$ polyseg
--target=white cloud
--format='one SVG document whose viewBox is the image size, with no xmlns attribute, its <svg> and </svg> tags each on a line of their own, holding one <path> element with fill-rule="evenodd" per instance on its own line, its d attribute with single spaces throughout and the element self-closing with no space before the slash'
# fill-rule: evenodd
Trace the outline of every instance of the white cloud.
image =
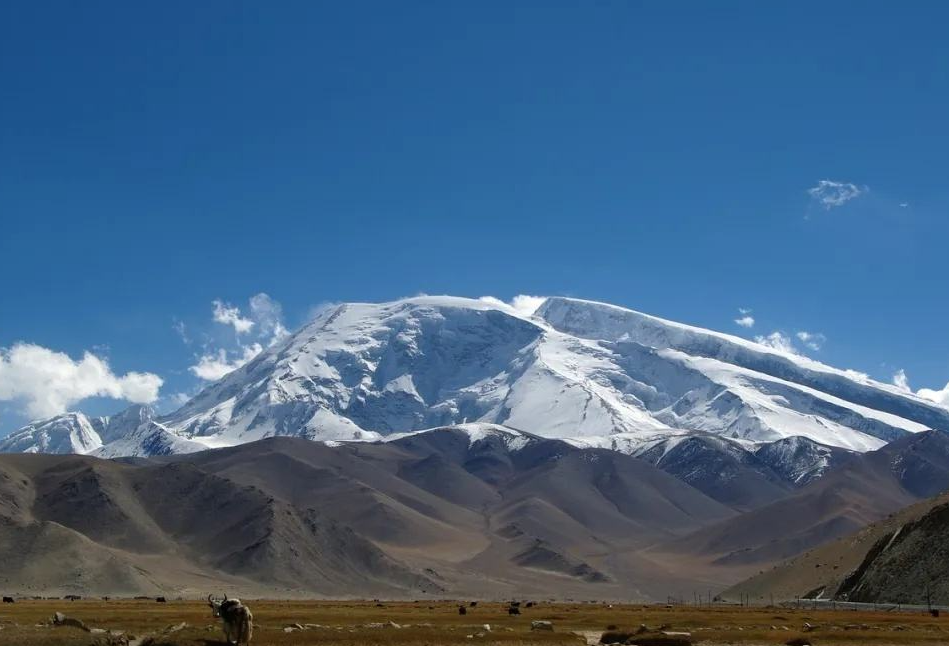
<svg viewBox="0 0 949 646">
<path fill-rule="evenodd" d="M 548 297 L 521 294 L 515 296 L 510 302 L 506 302 L 498 298 L 491 296 L 482 296 L 479 300 L 492 305 L 500 309 L 514 310 L 515 313 L 521 316 L 532 316 L 546 299 Z"/>
<path fill-rule="evenodd" d="M 814 333 L 806 331 L 800 331 L 796 333 L 796 337 L 808 348 L 818 352 L 826 341 L 826 337 L 821 332 Z"/>
<path fill-rule="evenodd" d="M 949 407 L 949 384 L 948 382 L 942 390 L 921 389 L 917 392 L 918 396 L 927 399 L 943 406 Z"/>
<path fill-rule="evenodd" d="M 938 390 L 934 389 L 922 388 L 914 393 L 921 398 L 925 399 L 945 407 L 949 407 L 949 382 L 943 388 Z M 900 389 L 907 392 L 912 393 L 908 377 L 904 369 L 900 369 L 892 376 L 892 383 Z"/>
<path fill-rule="evenodd" d="M 30 343 L 18 343 L 7 349 L 0 349 L 0 401 L 23 401 L 25 413 L 33 418 L 48 417 L 65 412 L 81 400 L 96 396 L 108 397 L 136 403 L 153 403 L 157 398 L 163 379 L 152 373 L 129 372 L 120 376 L 113 373 L 107 361 L 89 352 L 85 352 L 81 360 L 74 360 L 66 354 Z"/>
<path fill-rule="evenodd" d="M 866 193 L 869 189 L 865 186 L 861 187 L 854 184 L 829 180 L 820 180 L 816 186 L 806 190 L 810 196 L 827 210 L 841 206 L 854 199 Z"/>
<path fill-rule="evenodd" d="M 190 346 L 191 340 L 188 335 L 186 326 L 184 322 L 177 319 L 173 319 L 173 326 L 172 326 L 174 330 L 185 344 Z"/>
<path fill-rule="evenodd" d="M 755 337 L 755 341 L 760 344 L 787 354 L 799 354 L 788 336 L 778 331 L 775 331 L 770 334 L 765 336 L 761 335 Z"/>
<path fill-rule="evenodd" d="M 230 305 L 219 300 L 213 300 L 213 320 L 218 323 L 232 326 L 238 335 L 250 332 L 254 325 L 254 321 L 242 317 L 239 308 Z"/>
<path fill-rule="evenodd" d="M 240 355 L 229 360 L 227 351 L 223 348 L 200 357 L 198 363 L 188 368 L 192 373 L 201 379 L 207 381 L 216 381 L 233 371 L 243 366 L 263 351 L 263 347 L 257 343 L 246 346 L 242 346 Z"/>
<path fill-rule="evenodd" d="M 249 300 L 251 316 L 258 329 L 258 336 L 267 340 L 270 346 L 290 335 L 283 323 L 282 305 L 265 293 L 259 293 Z"/>
<path fill-rule="evenodd" d="M 892 383 L 900 389 L 906 392 L 912 392 L 909 384 L 908 377 L 904 369 L 898 369 L 892 378 Z"/>
<path fill-rule="evenodd" d="M 947 383 L 945 387 L 939 390 L 928 389 L 924 388 L 916 392 L 918 396 L 938 404 L 949 407 L 949 383 Z"/>
<path fill-rule="evenodd" d="M 190 372 L 205 381 L 215 381 L 247 363 L 266 348 L 272 346 L 291 335 L 283 322 L 282 305 L 265 293 L 258 293 L 249 299 L 248 315 L 243 314 L 239 307 L 217 300 L 213 301 L 213 320 L 217 323 L 233 326 L 239 338 L 227 347 L 217 347 L 210 345 L 201 356 L 197 356 L 197 363 L 189 367 Z M 255 341 L 246 343 L 240 340 L 240 335 L 249 335 L 253 330 Z"/>
<path fill-rule="evenodd" d="M 755 324 L 755 318 L 751 316 L 752 310 L 747 308 L 739 308 L 738 311 L 741 316 L 733 321 L 738 325 L 742 327 L 749 328 L 753 327 Z"/>
<path fill-rule="evenodd" d="M 521 294 L 514 297 L 510 304 L 513 308 L 521 314 L 527 316 L 533 315 L 536 312 L 546 299 L 546 297 Z"/>
</svg>

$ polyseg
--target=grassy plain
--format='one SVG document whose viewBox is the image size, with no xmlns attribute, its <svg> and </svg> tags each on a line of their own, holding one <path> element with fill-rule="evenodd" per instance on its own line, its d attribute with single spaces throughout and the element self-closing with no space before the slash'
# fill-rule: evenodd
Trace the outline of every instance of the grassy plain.
<svg viewBox="0 0 949 646">
<path fill-rule="evenodd" d="M 949 617 L 935 618 L 927 614 L 839 610 L 835 611 L 764 608 L 615 605 L 611 607 L 598 603 L 540 603 L 516 616 L 507 614 L 507 604 L 480 602 L 461 616 L 457 609 L 463 602 L 288 601 L 244 599 L 254 613 L 254 644 L 281 646 L 316 644 L 331 646 L 436 646 L 453 644 L 514 646 L 579 645 L 595 642 L 608 626 L 631 629 L 641 626 L 691 632 L 694 644 L 782 644 L 795 637 L 806 637 L 814 644 L 853 644 L 896 645 L 949 643 Z M 207 605 L 199 601 L 89 600 L 22 600 L 0 606 L 0 646 L 88 646 L 104 636 L 75 628 L 49 626 L 50 617 L 57 611 L 84 622 L 88 627 L 125 632 L 139 638 L 150 635 L 155 646 L 217 646 L 225 644 L 219 624 L 211 616 Z M 554 632 L 531 631 L 532 620 L 552 621 Z M 188 625 L 175 631 L 165 630 L 184 622 Z M 803 633 L 805 622 L 815 627 Z M 292 628 L 295 623 L 306 629 Z"/>
</svg>

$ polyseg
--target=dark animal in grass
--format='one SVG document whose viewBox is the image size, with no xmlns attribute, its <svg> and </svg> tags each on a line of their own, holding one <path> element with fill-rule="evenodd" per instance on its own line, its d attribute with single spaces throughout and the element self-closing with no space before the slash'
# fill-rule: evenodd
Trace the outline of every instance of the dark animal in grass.
<svg viewBox="0 0 949 646">
<path fill-rule="evenodd" d="M 811 643 L 809 639 L 801 637 L 797 637 L 788 640 L 785 642 L 786 646 L 811 646 Z"/>
<path fill-rule="evenodd" d="M 476 607 L 478 603 L 477 601 L 471 601 L 469 604 L 470 607 Z"/>
<path fill-rule="evenodd" d="M 461 615 L 466 615 L 467 613 L 467 609 L 464 607 L 466 606 L 459 606 L 458 610 L 458 614 Z"/>
<path fill-rule="evenodd" d="M 509 606 L 508 611 L 509 615 L 520 615 L 520 609 L 516 606 Z"/>
<path fill-rule="evenodd" d="M 7 596 L 3 596 L 2 601 L 4 603 L 14 603 L 14 599 L 11 597 Z"/>
<path fill-rule="evenodd" d="M 253 630 L 253 617 L 250 609 L 243 605 L 239 599 L 229 599 L 225 595 L 223 600 L 216 600 L 209 594 L 208 600 L 213 616 L 221 618 L 226 640 L 228 644 L 248 645 L 251 639 Z"/>
<path fill-rule="evenodd" d="M 156 598 L 155 601 L 159 603 L 166 603 L 166 599 L 164 596 L 160 596 Z"/>
</svg>

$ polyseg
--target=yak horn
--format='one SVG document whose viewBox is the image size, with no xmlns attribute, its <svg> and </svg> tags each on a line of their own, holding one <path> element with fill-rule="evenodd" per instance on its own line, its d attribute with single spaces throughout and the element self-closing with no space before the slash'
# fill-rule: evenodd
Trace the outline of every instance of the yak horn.
<svg viewBox="0 0 949 646">
<path fill-rule="evenodd" d="M 209 594 L 208 597 L 208 601 L 209 603 L 212 602 L 212 594 Z"/>
<path fill-rule="evenodd" d="M 227 594 L 226 596 L 226 592 L 224 596 L 224 601 L 227 601 L 228 599 Z"/>
</svg>

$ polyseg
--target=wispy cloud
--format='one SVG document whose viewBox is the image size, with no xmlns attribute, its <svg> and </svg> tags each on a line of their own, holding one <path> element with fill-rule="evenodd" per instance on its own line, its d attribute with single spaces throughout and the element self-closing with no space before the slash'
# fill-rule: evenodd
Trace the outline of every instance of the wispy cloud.
<svg viewBox="0 0 949 646">
<path fill-rule="evenodd" d="M 911 386 L 910 388 L 908 377 L 904 369 L 899 369 L 894 374 L 892 378 L 892 383 L 900 389 L 907 392 L 911 392 Z"/>
<path fill-rule="evenodd" d="M 248 302 L 248 310 L 246 314 L 237 306 L 218 300 L 212 301 L 212 318 L 215 323 L 232 327 L 238 339 L 224 347 L 213 344 L 205 347 L 205 351 L 197 359 L 195 364 L 189 367 L 190 372 L 204 381 L 216 381 L 236 369 L 244 365 L 265 349 L 288 337 L 290 333 L 284 325 L 281 304 L 265 293 L 260 293 L 251 297 Z M 241 341 L 242 337 L 249 336 L 255 340 Z"/>
<path fill-rule="evenodd" d="M 546 297 L 521 294 L 514 297 L 510 304 L 515 310 L 524 315 L 529 316 L 534 314 L 546 299 Z"/>
<path fill-rule="evenodd" d="M 188 368 L 198 378 L 207 381 L 216 381 L 249 362 L 264 350 L 262 345 L 255 343 L 248 346 L 242 346 L 240 356 L 235 356 L 222 348 L 210 353 L 201 356 L 196 364 Z"/>
<path fill-rule="evenodd" d="M 239 308 L 219 300 L 213 300 L 213 320 L 217 323 L 232 326 L 238 335 L 250 332 L 254 325 L 254 321 L 243 317 Z"/>
<path fill-rule="evenodd" d="M 506 302 L 499 298 L 491 296 L 483 296 L 478 300 L 489 303 L 493 306 L 503 309 L 508 309 L 513 310 L 518 314 L 522 316 L 530 316 L 534 314 L 547 297 L 521 294 L 513 297 L 511 301 Z"/>
<path fill-rule="evenodd" d="M 790 337 L 779 331 L 775 331 L 767 335 L 760 335 L 755 337 L 755 341 L 760 344 L 781 352 L 789 354 L 799 354 Z"/>
<path fill-rule="evenodd" d="M 915 394 L 922 398 L 933 402 L 942 406 L 949 407 L 949 382 L 941 389 L 920 388 Z M 899 388 L 907 392 L 913 392 L 906 373 L 904 369 L 900 369 L 892 376 L 892 383 Z"/>
<path fill-rule="evenodd" d="M 82 359 L 74 360 L 67 354 L 29 343 L 18 343 L 7 349 L 0 348 L 0 401 L 22 402 L 22 411 L 32 418 L 53 416 L 65 412 L 77 403 L 89 397 L 101 396 L 137 403 L 151 403 L 158 399 L 163 380 L 153 373 L 129 372 L 123 375 L 115 375 L 106 360 L 90 352 L 84 352 Z"/>
<path fill-rule="evenodd" d="M 817 185 L 807 190 L 812 199 L 819 203 L 824 209 L 828 210 L 842 206 L 848 202 L 859 197 L 869 191 L 869 187 L 849 183 L 830 180 L 820 180 Z"/>
<path fill-rule="evenodd" d="M 795 336 L 808 348 L 815 351 L 819 351 L 827 340 L 824 334 L 818 332 L 798 331 Z"/>
<path fill-rule="evenodd" d="M 917 395 L 941 405 L 949 407 L 949 382 L 940 390 L 936 390 L 923 388 L 917 391 Z"/>
<path fill-rule="evenodd" d="M 745 308 L 739 308 L 740 317 L 733 321 L 738 325 L 745 328 L 752 328 L 755 324 L 755 318 L 751 315 L 753 310 Z"/>
<path fill-rule="evenodd" d="M 289 332 L 284 325 L 282 307 L 279 303 L 265 293 L 259 293 L 249 300 L 251 318 L 258 328 L 258 336 L 267 341 L 268 345 L 272 345 L 289 336 Z"/>
</svg>

